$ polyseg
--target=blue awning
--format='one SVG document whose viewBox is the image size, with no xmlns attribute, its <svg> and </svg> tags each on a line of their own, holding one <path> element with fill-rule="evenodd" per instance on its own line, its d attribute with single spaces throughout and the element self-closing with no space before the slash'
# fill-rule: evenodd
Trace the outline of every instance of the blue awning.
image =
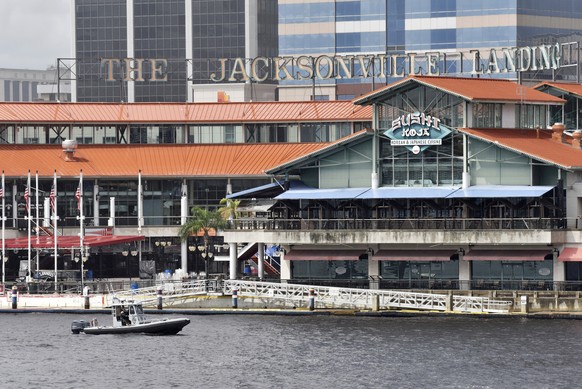
<svg viewBox="0 0 582 389">
<path fill-rule="evenodd" d="M 229 199 L 246 198 L 273 198 L 279 194 L 285 191 L 286 184 L 290 189 L 314 189 L 301 182 L 303 181 L 292 180 L 287 183 L 284 181 L 275 182 L 244 190 L 225 196 Z"/>
<path fill-rule="evenodd" d="M 382 187 L 377 189 L 371 189 L 363 193 L 358 196 L 359 199 L 391 199 L 414 198 L 418 199 L 421 198 L 444 198 L 450 195 L 460 188 L 448 187 Z"/>
<path fill-rule="evenodd" d="M 428 187 L 381 187 L 376 189 L 366 188 L 345 188 L 321 189 L 309 187 L 300 181 L 290 181 L 290 190 L 288 190 L 273 197 L 278 200 L 320 200 L 327 199 L 331 200 L 352 199 L 414 199 L 459 198 L 494 198 L 539 197 L 552 190 L 553 186 L 521 186 L 499 185 L 487 185 L 473 186 L 463 189 L 456 187 L 442 187 L 438 186 Z M 251 197 L 255 193 L 264 192 L 268 190 L 276 190 L 279 186 L 277 182 L 227 196 L 229 198 Z"/>
<path fill-rule="evenodd" d="M 279 183 L 275 182 L 271 183 L 257 187 L 237 192 L 232 194 L 229 194 L 225 197 L 229 199 L 238 198 L 242 198 L 255 197 L 253 195 L 262 191 L 269 190 L 279 187 L 281 187 Z M 283 188 L 280 189 L 283 190 Z"/>
<path fill-rule="evenodd" d="M 482 185 L 480 186 L 472 186 L 464 189 L 460 189 L 446 197 L 449 198 L 500 198 L 523 197 L 540 197 L 554 188 L 551 186 L 518 186 L 496 185 Z"/>
<path fill-rule="evenodd" d="M 329 189 L 317 189 L 290 189 L 274 198 L 278 200 L 294 200 L 311 199 L 315 200 L 322 199 L 354 199 L 365 192 L 371 190 L 368 188 L 351 188 Z"/>
</svg>

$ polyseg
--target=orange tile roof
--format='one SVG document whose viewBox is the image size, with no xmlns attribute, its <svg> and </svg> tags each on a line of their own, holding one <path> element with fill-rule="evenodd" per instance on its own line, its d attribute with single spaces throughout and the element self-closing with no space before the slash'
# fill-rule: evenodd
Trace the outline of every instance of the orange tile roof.
<svg viewBox="0 0 582 389">
<path fill-rule="evenodd" d="M 555 82 L 543 82 L 533 87 L 536 89 L 541 90 L 545 87 L 549 87 L 554 88 L 567 93 L 577 95 L 578 97 L 582 97 L 582 84 L 575 83 Z"/>
<path fill-rule="evenodd" d="M 488 142 L 495 143 L 506 148 L 529 156 L 535 159 L 556 165 L 566 169 L 582 169 L 582 149 L 577 149 L 568 143 L 564 143 L 552 140 L 551 131 L 543 130 L 539 130 L 539 136 L 536 130 L 513 129 L 475 129 L 461 128 L 459 131 Z"/>
<path fill-rule="evenodd" d="M 265 171 L 284 162 L 312 152 L 328 145 L 328 143 L 274 143 L 268 144 L 147 145 L 79 145 L 74 157 L 75 161 L 66 161 L 61 145 L 0 145 L 0 170 L 4 170 L 6 177 L 25 177 L 30 169 L 33 175 L 38 171 L 40 177 L 52 177 L 55 169 L 60 177 L 77 177 L 82 169 L 84 177 L 136 177 L 140 169 L 145 177 L 224 177 L 265 176 Z"/>
<path fill-rule="evenodd" d="M 239 123 L 262 122 L 300 122 L 367 121 L 371 120 L 372 112 L 370 107 L 356 106 L 349 101 L 308 101 L 304 102 L 266 102 L 226 103 L 131 103 L 127 104 L 111 103 L 24 103 L 5 102 L 0 103 L 0 123 L 105 123 Z"/>
<path fill-rule="evenodd" d="M 438 89 L 445 92 L 458 96 L 468 101 L 499 102 L 519 102 L 553 104 L 564 104 L 564 100 L 539 91 L 533 88 L 522 85 L 510 80 L 499 79 L 479 78 L 445 77 L 437 76 L 411 76 L 357 98 L 353 100 L 354 104 L 366 104 L 380 99 L 387 95 L 392 94 L 403 86 L 413 83 L 417 83 Z"/>
</svg>

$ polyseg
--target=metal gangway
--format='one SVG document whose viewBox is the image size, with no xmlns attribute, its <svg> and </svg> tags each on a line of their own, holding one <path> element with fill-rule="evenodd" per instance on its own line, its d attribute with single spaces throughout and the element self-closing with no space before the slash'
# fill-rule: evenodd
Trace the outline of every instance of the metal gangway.
<svg viewBox="0 0 582 389">
<path fill-rule="evenodd" d="M 424 293 L 396 290 L 365 289 L 347 288 L 239 280 L 208 280 L 164 282 L 152 287 L 115 292 L 115 298 L 139 300 L 146 306 L 156 306 L 158 289 L 162 289 L 164 306 L 180 306 L 193 298 L 211 295 L 231 295 L 236 289 L 239 297 L 253 298 L 258 305 L 266 306 L 308 307 L 310 293 L 314 293 L 315 307 L 329 309 L 353 309 L 372 310 L 403 309 L 429 311 L 445 311 L 479 313 L 508 313 L 513 302 L 482 297 L 437 293 Z"/>
<path fill-rule="evenodd" d="M 113 297 L 123 300 L 132 300 L 141 302 L 145 306 L 156 306 L 159 289 L 162 293 L 163 303 L 166 306 L 178 306 L 184 303 L 189 299 L 194 297 L 205 296 L 213 292 L 217 291 L 217 282 L 212 282 L 215 280 L 210 280 L 200 279 L 202 280 L 178 281 L 160 281 L 157 285 L 143 288 L 117 291 L 111 291 L 108 296 L 108 305 L 112 302 Z M 222 293 L 222 289 L 217 292 Z"/>
<path fill-rule="evenodd" d="M 304 285 L 281 283 L 273 283 L 236 280 L 226 280 L 224 284 L 224 294 L 231 294 L 235 288 L 239 297 L 253 297 L 265 303 L 286 301 L 291 303 L 295 306 L 307 306 L 310 293 L 314 293 L 316 307 L 332 309 L 372 309 L 376 308 L 380 310 L 393 309 L 408 309 L 412 310 L 465 312 L 480 313 L 508 313 L 513 302 L 501 300 L 494 300 L 487 297 L 476 297 L 462 295 L 423 293 L 395 290 L 363 289 Z"/>
</svg>

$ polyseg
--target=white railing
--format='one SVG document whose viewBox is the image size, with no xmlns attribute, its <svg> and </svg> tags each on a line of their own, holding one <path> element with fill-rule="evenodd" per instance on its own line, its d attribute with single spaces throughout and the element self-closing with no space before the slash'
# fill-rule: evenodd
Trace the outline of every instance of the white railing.
<svg viewBox="0 0 582 389">
<path fill-rule="evenodd" d="M 445 294 L 435 294 L 385 290 L 346 288 L 329 287 L 279 283 L 271 283 L 236 280 L 226 280 L 224 284 L 224 294 L 231 294 L 234 289 L 238 289 L 238 295 L 242 297 L 252 297 L 264 300 L 275 300 L 292 302 L 301 306 L 307 306 L 309 298 L 310 290 L 313 290 L 316 306 L 328 308 L 345 308 L 372 309 L 375 303 L 379 309 L 389 309 L 393 308 L 423 310 L 432 310 L 443 311 L 450 310 L 460 312 L 475 312 L 504 313 L 509 312 L 511 302 L 500 300 L 494 300 L 484 297 L 460 296 Z"/>
<path fill-rule="evenodd" d="M 236 288 L 240 297 L 254 298 L 266 303 L 273 303 L 304 307 L 308 306 L 311 291 L 313 291 L 316 307 L 334 309 L 373 309 L 375 305 L 379 309 L 404 309 L 467 312 L 500 313 L 508 313 L 512 302 L 501 300 L 493 300 L 489 298 L 446 294 L 422 293 L 402 291 L 370 289 L 344 288 L 282 283 L 276 283 L 235 280 L 196 280 L 184 282 L 170 282 L 151 287 L 117 292 L 110 295 L 122 299 L 131 299 L 142 302 L 146 306 L 155 306 L 157 302 L 157 292 L 159 287 L 163 287 L 163 305 L 178 306 L 193 297 L 205 295 L 210 292 L 219 292 L 226 295 L 231 295 Z"/>
<path fill-rule="evenodd" d="M 208 290 L 208 280 L 195 280 L 183 282 L 167 282 L 161 283 L 155 286 L 114 292 L 109 295 L 108 299 L 115 297 L 121 299 L 131 299 L 142 302 L 143 306 L 153 306 L 157 304 L 158 289 L 162 287 L 163 305 L 178 305 L 182 301 L 190 297 L 198 295 L 205 295 Z"/>
</svg>

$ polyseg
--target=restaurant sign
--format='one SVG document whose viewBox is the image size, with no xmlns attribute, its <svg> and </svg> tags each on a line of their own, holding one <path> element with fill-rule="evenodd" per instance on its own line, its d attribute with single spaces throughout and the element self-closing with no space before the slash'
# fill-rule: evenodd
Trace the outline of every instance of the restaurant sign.
<svg viewBox="0 0 582 389">
<path fill-rule="evenodd" d="M 391 129 L 384 132 L 384 135 L 391 139 L 390 144 L 393 146 L 404 146 L 415 154 L 417 154 L 431 146 L 442 144 L 442 139 L 452 132 L 444 126 L 439 118 L 419 112 L 415 112 L 401 116 L 393 120 Z"/>
</svg>

